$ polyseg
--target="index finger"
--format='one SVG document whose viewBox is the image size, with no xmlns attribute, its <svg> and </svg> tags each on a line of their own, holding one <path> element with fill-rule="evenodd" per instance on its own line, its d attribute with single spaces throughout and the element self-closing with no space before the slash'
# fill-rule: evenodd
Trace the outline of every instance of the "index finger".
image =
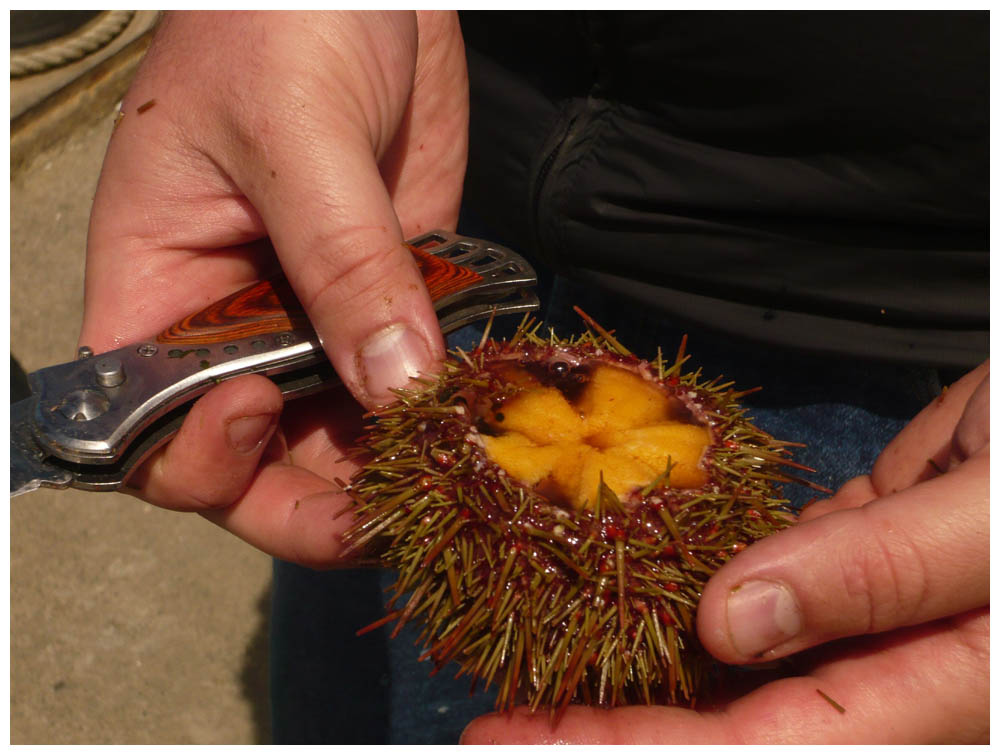
<svg viewBox="0 0 1000 755">
<path fill-rule="evenodd" d="M 989 374 L 989 362 L 986 361 L 944 390 L 941 395 L 921 411 L 888 445 L 879 456 L 872 471 L 872 483 L 879 496 L 903 490 L 923 480 L 926 480 L 949 468 L 953 435 L 969 401 L 978 387 Z"/>
</svg>

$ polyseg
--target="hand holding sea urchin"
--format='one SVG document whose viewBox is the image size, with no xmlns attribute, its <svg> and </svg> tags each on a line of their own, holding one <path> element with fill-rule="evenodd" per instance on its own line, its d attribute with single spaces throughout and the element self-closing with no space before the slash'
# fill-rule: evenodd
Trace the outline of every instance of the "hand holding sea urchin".
<svg viewBox="0 0 1000 755">
<path fill-rule="evenodd" d="M 473 679 L 498 684 L 497 708 L 506 709 L 517 703 L 560 709 L 572 702 L 611 706 L 633 703 L 693 703 L 713 661 L 697 641 L 694 622 L 697 603 L 707 579 L 732 555 L 784 526 L 790 520 L 776 484 L 800 480 L 786 473 L 789 446 L 752 425 L 737 401 L 745 395 L 720 378 L 704 380 L 699 371 L 684 373 L 684 342 L 672 365 L 660 355 L 650 362 L 638 358 L 584 315 L 592 329 L 573 340 L 540 337 L 527 321 L 508 342 L 485 339 L 472 353 L 459 352 L 445 363 L 442 374 L 415 391 L 399 391 L 399 402 L 378 411 L 355 453 L 365 461 L 346 489 L 354 501 L 355 522 L 344 538 L 348 552 L 365 550 L 399 572 L 386 617 L 368 629 L 389 622 L 421 622 L 424 653 L 439 668 L 454 660 Z"/>
</svg>

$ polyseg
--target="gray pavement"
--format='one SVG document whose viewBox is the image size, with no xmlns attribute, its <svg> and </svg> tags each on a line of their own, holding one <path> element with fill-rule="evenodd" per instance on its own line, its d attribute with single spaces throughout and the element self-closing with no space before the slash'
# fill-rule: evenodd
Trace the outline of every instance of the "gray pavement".
<svg viewBox="0 0 1000 755">
<path fill-rule="evenodd" d="M 124 495 L 42 490 L 11 500 L 10 663 L 10 743 L 164 744 L 267 743 L 266 615 L 270 586 L 270 559 L 197 516 L 163 511 Z M 73 358 L 82 313 L 86 231 L 91 202 L 114 116 L 106 87 L 97 98 L 86 91 L 33 121 L 23 118 L 12 138 L 11 211 L 11 351 L 27 371 Z M 126 80 L 121 68 L 102 78 L 116 88 Z M 12 88 L 12 99 L 24 96 L 24 81 Z M 30 129 L 45 130 L 46 140 L 34 139 Z"/>
</svg>

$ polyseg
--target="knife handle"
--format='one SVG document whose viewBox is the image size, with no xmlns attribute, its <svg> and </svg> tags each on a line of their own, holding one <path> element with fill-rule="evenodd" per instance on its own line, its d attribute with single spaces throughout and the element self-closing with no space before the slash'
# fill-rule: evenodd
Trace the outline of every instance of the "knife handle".
<svg viewBox="0 0 1000 755">
<path fill-rule="evenodd" d="M 75 472 L 73 485 L 93 489 L 114 489 L 134 466 L 175 431 L 189 402 L 223 380 L 250 373 L 265 375 L 275 381 L 286 399 L 307 395 L 335 383 L 336 374 L 325 358 L 319 339 L 285 279 L 276 277 L 237 292 L 168 328 L 153 341 L 125 346 L 114 351 L 39 370 L 28 376 L 34 405 L 31 415 L 32 435 L 48 455 L 76 465 L 90 465 L 93 469 Z M 444 334 L 472 322 L 500 314 L 526 313 L 538 309 L 535 272 L 523 257 L 499 245 L 442 231 L 432 231 L 408 244 L 426 281 Z"/>
<path fill-rule="evenodd" d="M 251 285 L 172 325 L 157 336 L 156 341 L 161 344 L 180 345 L 217 343 L 258 336 L 311 328 L 309 320 L 287 280 L 281 274 Z M 405 244 L 413 255 L 427 286 L 431 299 L 435 302 L 482 282 L 484 277 L 467 267 L 460 267 L 448 260 L 424 251 L 440 244 L 433 239 L 419 248 L 410 244 Z"/>
</svg>

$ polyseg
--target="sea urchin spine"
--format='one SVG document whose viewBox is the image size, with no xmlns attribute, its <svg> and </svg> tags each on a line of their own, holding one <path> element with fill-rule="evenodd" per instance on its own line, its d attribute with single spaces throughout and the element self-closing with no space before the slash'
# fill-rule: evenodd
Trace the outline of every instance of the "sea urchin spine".
<svg viewBox="0 0 1000 755">
<path fill-rule="evenodd" d="M 508 342 L 486 340 L 472 353 L 457 352 L 438 377 L 416 390 L 399 391 L 399 402 L 378 411 L 355 453 L 365 463 L 345 488 L 354 501 L 355 521 L 344 539 L 349 552 L 371 552 L 399 572 L 383 623 L 421 622 L 424 653 L 439 668 L 455 660 L 461 673 L 498 686 L 497 707 L 504 710 L 520 702 L 559 711 L 573 701 L 609 706 L 638 702 L 693 703 L 711 663 L 694 633 L 695 610 L 705 582 L 733 554 L 785 525 L 787 508 L 775 485 L 792 480 L 787 446 L 751 424 L 737 401 L 745 395 L 720 378 L 703 380 L 700 370 L 683 374 L 684 344 L 673 362 L 639 360 L 599 326 L 570 341 L 542 337 L 528 320 Z"/>
</svg>

